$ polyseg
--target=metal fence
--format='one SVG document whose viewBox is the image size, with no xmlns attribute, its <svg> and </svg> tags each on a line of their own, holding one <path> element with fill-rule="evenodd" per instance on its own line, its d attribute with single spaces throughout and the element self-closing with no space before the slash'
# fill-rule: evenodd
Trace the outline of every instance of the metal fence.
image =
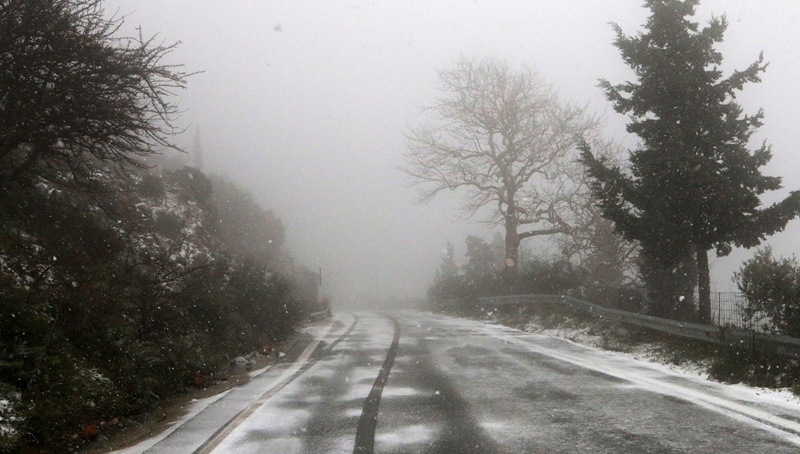
<svg viewBox="0 0 800 454">
<path fill-rule="evenodd" d="M 747 315 L 745 309 L 747 301 L 743 294 L 736 292 L 715 292 L 711 294 L 712 323 L 717 326 L 738 328 L 765 333 L 769 333 L 774 331 L 771 321 L 766 314 L 756 314 L 752 317 Z"/>
<path fill-rule="evenodd" d="M 742 309 L 742 306 L 746 301 L 741 293 L 729 292 L 716 292 L 711 294 L 712 322 L 718 326 L 732 326 L 746 328 L 751 325 L 751 321 L 745 315 Z"/>
</svg>

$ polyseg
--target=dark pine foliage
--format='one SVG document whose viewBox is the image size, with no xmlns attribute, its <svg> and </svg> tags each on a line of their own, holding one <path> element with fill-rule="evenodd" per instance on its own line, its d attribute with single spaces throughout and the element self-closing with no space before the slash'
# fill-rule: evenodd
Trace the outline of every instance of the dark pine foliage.
<svg viewBox="0 0 800 454">
<path fill-rule="evenodd" d="M 749 138 L 762 124 L 763 110 L 749 116 L 736 101 L 736 94 L 748 83 L 757 83 L 767 66 L 762 56 L 744 70 L 725 76 L 719 68 L 723 57 L 714 47 L 722 41 L 727 25 L 725 17 L 714 17 L 702 28 L 691 20 L 699 0 L 647 0 L 645 6 L 651 10 L 644 32 L 627 37 L 617 25 L 615 43 L 625 63 L 636 73 L 636 80 L 614 85 L 603 79 L 600 84 L 616 111 L 629 116 L 628 131 L 639 136 L 642 144 L 630 154 L 630 167 L 628 172 L 595 157 L 587 145 L 583 147 L 582 159 L 592 178 L 591 187 L 606 217 L 614 221 L 617 229 L 626 237 L 641 242 L 644 277 L 655 303 L 652 313 L 684 318 L 691 314 L 690 300 L 696 281 L 700 290 L 700 321 L 710 318 L 710 290 L 707 252 L 714 248 L 719 256 L 728 254 L 733 246 L 753 247 L 770 235 L 781 230 L 800 210 L 800 193 L 794 192 L 783 201 L 768 207 L 761 207 L 760 194 L 781 188 L 781 178 L 761 175 L 760 169 L 771 160 L 770 146 L 765 143 L 753 150 L 748 149 Z"/>
</svg>

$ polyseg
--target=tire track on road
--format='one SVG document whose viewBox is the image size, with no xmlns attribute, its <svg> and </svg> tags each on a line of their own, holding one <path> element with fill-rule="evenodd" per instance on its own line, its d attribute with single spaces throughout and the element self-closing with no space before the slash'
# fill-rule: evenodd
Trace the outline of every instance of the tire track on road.
<svg viewBox="0 0 800 454">
<path fill-rule="evenodd" d="M 387 315 L 386 317 L 393 321 L 394 329 L 394 336 L 385 360 L 366 400 L 357 426 L 354 454 L 372 454 L 374 450 L 375 433 L 377 424 L 378 412 L 382 393 L 395 359 L 399 347 L 400 331 L 400 325 L 397 319 Z"/>
</svg>

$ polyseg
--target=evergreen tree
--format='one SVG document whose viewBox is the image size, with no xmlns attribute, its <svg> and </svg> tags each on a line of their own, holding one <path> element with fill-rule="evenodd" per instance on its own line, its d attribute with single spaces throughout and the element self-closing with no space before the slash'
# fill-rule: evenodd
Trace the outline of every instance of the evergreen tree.
<svg viewBox="0 0 800 454">
<path fill-rule="evenodd" d="M 436 271 L 436 275 L 434 283 L 428 290 L 428 295 L 430 300 L 437 303 L 441 303 L 449 299 L 460 298 L 464 296 L 463 280 L 459 274 L 459 267 L 455 259 L 454 245 L 448 241 L 440 266 Z"/>
<path fill-rule="evenodd" d="M 593 179 L 592 188 L 606 217 L 614 221 L 618 230 L 626 237 L 641 242 L 649 290 L 661 289 L 663 297 L 683 296 L 686 301 L 686 283 L 671 285 L 672 291 L 663 292 L 665 282 L 693 278 L 695 268 L 699 286 L 701 320 L 706 321 L 710 318 L 710 283 L 707 252 L 714 248 L 719 256 L 728 254 L 733 246 L 754 247 L 769 235 L 781 230 L 800 210 L 800 193 L 795 192 L 780 203 L 764 208 L 760 207 L 760 194 L 781 188 L 781 178 L 761 175 L 760 169 L 771 159 L 771 147 L 765 143 L 753 151 L 748 150 L 748 141 L 762 123 L 763 110 L 748 116 L 736 101 L 736 95 L 746 83 L 757 83 L 767 66 L 761 55 L 747 68 L 725 77 L 719 67 L 723 56 L 714 48 L 722 39 L 727 26 L 725 17 L 713 17 L 703 29 L 691 20 L 699 0 L 647 0 L 644 5 L 652 11 L 643 32 L 633 36 L 626 36 L 617 24 L 615 45 L 620 51 L 623 59 L 636 73 L 636 81 L 615 85 L 602 79 L 600 85 L 618 113 L 627 114 L 631 118 L 626 130 L 641 137 L 641 146 L 631 152 L 629 173 L 595 157 L 587 145 L 583 147 L 582 159 Z"/>
<path fill-rule="evenodd" d="M 442 258 L 442 263 L 437 271 L 441 277 L 446 279 L 456 277 L 459 273 L 459 267 L 455 260 L 454 244 L 448 242 L 446 246 L 445 254 Z"/>
<path fill-rule="evenodd" d="M 483 238 L 474 235 L 470 235 L 465 239 L 467 262 L 463 268 L 464 276 L 471 293 L 482 295 L 492 295 L 496 290 L 496 276 L 494 264 L 494 256 L 492 248 Z"/>
</svg>

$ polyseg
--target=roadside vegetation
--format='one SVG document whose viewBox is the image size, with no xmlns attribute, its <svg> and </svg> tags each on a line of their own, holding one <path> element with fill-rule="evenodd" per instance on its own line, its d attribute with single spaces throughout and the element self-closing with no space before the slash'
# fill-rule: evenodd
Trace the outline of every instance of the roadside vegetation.
<svg viewBox="0 0 800 454">
<path fill-rule="evenodd" d="M 0 3 L 0 290 L 0 452 L 70 452 L 114 428 L 126 417 L 142 413 L 193 387 L 206 387 L 238 356 L 280 343 L 317 303 L 316 275 L 293 264 L 283 245 L 283 224 L 244 190 L 224 178 L 206 175 L 196 166 L 175 165 L 161 155 L 182 156 L 173 139 L 181 132 L 173 126 L 178 111 L 175 94 L 191 75 L 161 60 L 175 48 L 143 37 L 117 37 L 120 20 L 107 18 L 98 0 L 8 0 Z"/>
<path fill-rule="evenodd" d="M 214 182 L 197 169 L 186 167 L 173 170 L 142 170 L 123 175 L 108 173 L 104 194 L 91 194 L 53 186 L 2 196 L 4 230 L 0 236 L 0 280 L 3 290 L 3 303 L 0 307 L 0 445 L 8 452 L 16 452 L 20 446 L 46 447 L 53 452 L 63 452 L 89 441 L 127 416 L 147 410 L 188 388 L 207 386 L 238 355 L 267 349 L 283 340 L 316 302 L 316 283 L 305 270 L 295 267 L 282 246 L 282 225 L 272 214 L 258 206 L 249 195 L 223 179 L 218 183 L 236 197 L 216 198 Z M 234 210 L 250 213 L 248 224 L 232 218 Z M 244 240 L 253 244 L 249 254 L 238 248 Z M 238 231 L 232 232 L 222 227 L 235 221 Z"/>
</svg>

